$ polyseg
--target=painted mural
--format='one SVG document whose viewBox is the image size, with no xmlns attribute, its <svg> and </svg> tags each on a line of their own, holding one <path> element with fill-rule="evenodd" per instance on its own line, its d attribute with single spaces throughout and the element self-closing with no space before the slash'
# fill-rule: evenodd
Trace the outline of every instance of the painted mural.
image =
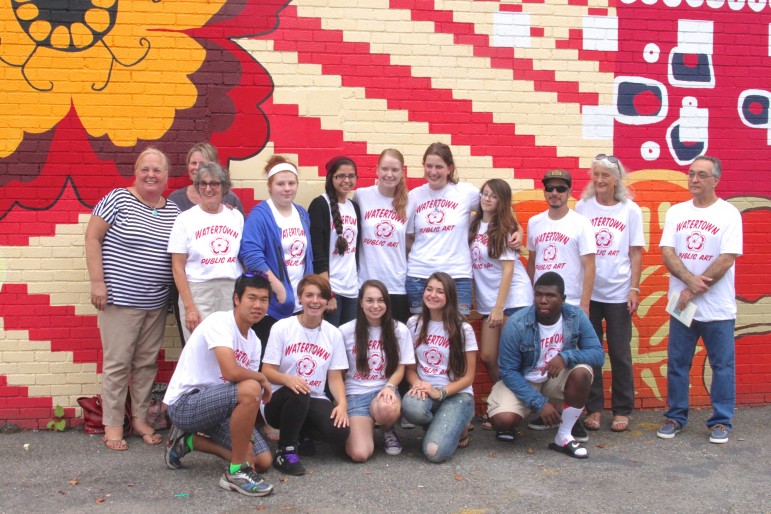
<svg viewBox="0 0 771 514">
<path fill-rule="evenodd" d="M 377 154 L 391 146 L 405 153 L 411 186 L 421 183 L 420 159 L 427 144 L 440 140 L 452 146 L 462 179 L 478 184 L 492 176 L 507 179 L 516 191 L 515 204 L 520 223 L 546 208 L 537 181 L 547 169 L 566 168 L 575 174 L 575 199 L 586 184 L 592 156 L 612 152 L 632 171 L 631 184 L 644 213 L 648 242 L 643 259 L 642 305 L 633 324 L 638 408 L 662 408 L 666 397 L 667 275 L 657 248 L 667 207 L 689 197 L 683 172 L 696 156 L 706 153 L 722 158 L 725 170 L 717 192 L 742 211 L 745 231 L 744 255 L 737 263 L 737 388 L 739 405 L 771 402 L 771 352 L 763 342 L 769 331 L 769 221 L 771 182 L 766 170 L 771 152 L 771 5 L 765 0 L 351 0 L 184 0 L 84 0 L 66 3 L 44 0 L 10 0 L 0 5 L 0 292 L 0 420 L 36 427 L 50 419 L 53 405 L 65 405 L 69 417 L 77 416 L 75 398 L 99 393 L 100 342 L 85 266 L 83 234 L 92 206 L 112 188 L 129 184 L 134 157 L 149 144 L 168 153 L 172 164 L 170 190 L 186 185 L 185 155 L 192 144 L 207 139 L 217 146 L 247 210 L 267 196 L 261 167 L 272 153 L 288 154 L 300 164 L 301 202 L 307 203 L 322 190 L 320 175 L 327 158 L 344 153 L 358 162 L 362 187 L 373 183 Z M 692 402 L 708 406 L 709 367 L 702 348 L 694 360 Z M 181 347 L 170 319 L 158 379 L 168 380 Z"/>
</svg>

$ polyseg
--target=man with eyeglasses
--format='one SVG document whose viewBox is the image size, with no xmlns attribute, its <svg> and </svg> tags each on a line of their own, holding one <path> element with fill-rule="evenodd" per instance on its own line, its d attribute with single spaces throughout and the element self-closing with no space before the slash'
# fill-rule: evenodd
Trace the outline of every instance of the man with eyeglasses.
<svg viewBox="0 0 771 514">
<path fill-rule="evenodd" d="M 737 209 L 717 196 L 715 191 L 721 177 L 721 161 L 711 156 L 700 156 L 692 163 L 687 174 L 688 188 L 693 200 L 674 205 L 668 210 L 660 243 L 663 260 L 670 273 L 668 298 L 679 295 L 677 310 L 683 310 L 690 301 L 697 306 L 691 326 L 686 326 L 674 317 L 670 317 L 667 367 L 668 409 L 665 413 L 666 420 L 657 433 L 658 438 L 671 439 L 684 428 L 688 420 L 689 402 L 690 371 L 697 341 L 701 338 L 706 349 L 712 373 L 712 383 L 709 391 L 714 411 L 706 423 L 710 433 L 709 442 L 720 444 L 728 441 L 735 405 L 735 361 L 734 330 L 736 314 L 734 275 L 735 259 L 742 254 L 743 239 L 741 215 Z"/>
<path fill-rule="evenodd" d="M 551 170 L 546 173 L 542 180 L 544 187 L 544 196 L 549 206 L 548 210 L 531 218 L 528 223 L 527 238 L 528 259 L 527 270 L 533 284 L 544 272 L 553 271 L 561 275 L 565 282 L 566 302 L 581 308 L 588 316 L 591 294 L 594 286 L 596 243 L 593 229 L 589 220 L 568 207 L 568 202 L 571 196 L 572 180 L 570 173 L 565 170 Z"/>
</svg>

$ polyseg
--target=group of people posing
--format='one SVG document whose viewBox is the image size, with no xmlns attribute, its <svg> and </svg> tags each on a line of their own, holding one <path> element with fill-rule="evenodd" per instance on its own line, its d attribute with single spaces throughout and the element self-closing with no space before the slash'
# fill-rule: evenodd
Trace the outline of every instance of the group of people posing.
<svg viewBox="0 0 771 514">
<path fill-rule="evenodd" d="M 258 474 L 271 466 L 292 476 L 305 473 L 300 456 L 314 454 L 314 440 L 340 444 L 353 461 L 364 462 L 374 454 L 376 424 L 381 428 L 386 453 L 399 455 L 402 446 L 393 428 L 400 418 L 426 429 L 421 448 L 428 461 L 439 463 L 470 443 L 468 428 L 474 413 L 473 385 L 478 353 L 494 386 L 483 422 L 502 442 L 515 440 L 515 427 L 532 412 L 538 415 L 528 425 L 536 429 L 559 428 L 550 448 L 576 458 L 585 458 L 587 435 L 578 419 L 586 407 L 585 428 L 599 430 L 604 402 L 602 338 L 606 333 L 612 372 L 612 431 L 626 431 L 635 400 L 631 352 L 631 316 L 638 308 L 644 240 L 641 209 L 630 199 L 621 162 L 615 156 L 599 155 L 593 160 L 589 186 L 574 211 L 568 207 L 573 178 L 566 170 L 549 171 L 542 179 L 548 210 L 530 220 L 527 233 L 528 267 L 519 260 L 523 231 L 513 214 L 511 186 L 501 179 L 490 179 L 480 189 L 459 181 L 451 149 L 435 142 L 423 154 L 425 184 L 408 192 L 402 154 L 391 148 L 380 153 L 376 186 L 356 189 L 357 165 L 344 155 L 326 163 L 325 191 L 305 209 L 294 202 L 299 183 L 297 167 L 283 156 L 272 156 L 265 167 L 269 196 L 246 217 L 211 144 L 196 145 L 187 156 L 191 185 L 163 198 L 169 163 L 160 150 L 149 148 L 136 161 L 134 186 L 112 190 L 95 208 L 86 235 L 88 269 L 104 347 L 103 402 L 106 447 L 115 450 L 128 449 L 123 434 L 124 403 L 130 390 L 134 430 L 150 445 L 161 441 L 145 420 L 172 279 L 178 292 L 179 317 L 186 343 L 164 398 L 173 424 L 164 458 L 169 468 L 180 468 L 182 457 L 194 450 L 212 453 L 230 462 L 219 486 L 257 497 L 273 491 Z M 712 279 L 677 271 L 690 293 L 680 295 L 684 303 L 706 293 Z M 273 454 L 256 424 L 259 412 L 279 442 Z M 479 340 L 467 320 L 473 302 L 483 318 Z M 731 422 L 722 417 L 715 421 L 728 432 Z M 683 427 L 682 407 L 672 424 Z"/>
</svg>

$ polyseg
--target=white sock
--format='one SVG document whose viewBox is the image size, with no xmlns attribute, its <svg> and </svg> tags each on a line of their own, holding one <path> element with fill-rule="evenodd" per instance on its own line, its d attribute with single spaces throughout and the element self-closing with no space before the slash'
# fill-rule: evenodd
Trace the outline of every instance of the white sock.
<svg viewBox="0 0 771 514">
<path fill-rule="evenodd" d="M 584 408 L 577 408 L 571 407 L 566 404 L 563 409 L 562 416 L 562 421 L 555 437 L 555 443 L 561 446 L 564 446 L 568 443 L 574 440 L 571 432 L 574 425 L 580 416 Z"/>
</svg>

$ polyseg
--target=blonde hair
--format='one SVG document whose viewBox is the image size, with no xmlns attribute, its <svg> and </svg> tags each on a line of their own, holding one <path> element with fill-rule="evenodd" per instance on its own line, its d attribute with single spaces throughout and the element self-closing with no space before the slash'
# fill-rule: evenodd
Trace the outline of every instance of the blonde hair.
<svg viewBox="0 0 771 514">
<path fill-rule="evenodd" d="M 134 169 L 135 172 L 138 171 L 141 162 L 144 157 L 148 155 L 153 154 L 157 155 L 161 160 L 161 165 L 164 172 L 168 173 L 169 169 L 169 162 L 167 156 L 157 148 L 150 146 L 152 147 L 148 147 L 140 153 L 135 162 Z"/>
<path fill-rule="evenodd" d="M 406 220 L 406 208 L 408 201 L 408 192 L 405 175 L 403 170 L 405 161 L 402 153 L 398 150 L 391 148 L 387 148 L 380 153 L 378 160 L 378 167 L 384 157 L 389 156 L 398 160 L 402 167 L 402 176 L 395 189 L 392 204 L 399 217 Z"/>
</svg>

